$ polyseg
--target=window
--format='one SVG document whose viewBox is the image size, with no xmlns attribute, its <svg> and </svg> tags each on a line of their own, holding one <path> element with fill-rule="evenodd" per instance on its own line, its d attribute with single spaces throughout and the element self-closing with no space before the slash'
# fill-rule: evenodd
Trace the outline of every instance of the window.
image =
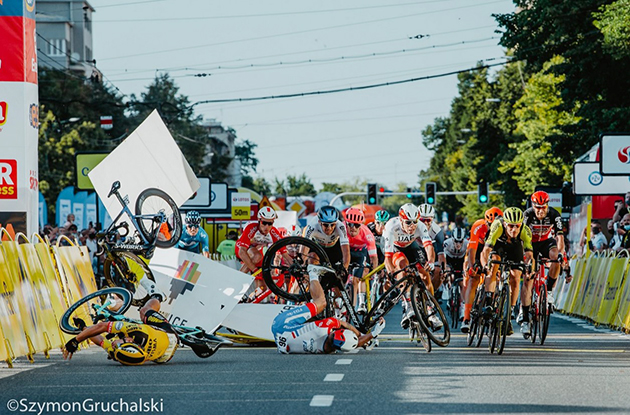
<svg viewBox="0 0 630 415">
<path fill-rule="evenodd" d="M 66 45 L 66 39 L 50 39 L 48 45 L 48 56 L 64 56 L 67 54 Z"/>
</svg>

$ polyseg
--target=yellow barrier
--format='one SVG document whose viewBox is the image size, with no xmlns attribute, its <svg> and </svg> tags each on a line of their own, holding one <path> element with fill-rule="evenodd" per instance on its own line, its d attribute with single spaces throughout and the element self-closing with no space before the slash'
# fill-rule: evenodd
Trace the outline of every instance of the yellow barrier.
<svg viewBox="0 0 630 415">
<path fill-rule="evenodd" d="M 77 246 L 64 235 L 65 240 L 69 241 L 71 246 L 59 246 L 59 239 L 57 245 L 52 248 L 53 253 L 62 282 L 65 293 L 66 292 L 68 304 L 73 304 L 84 296 L 97 290 L 96 284 L 91 264 L 89 258 L 89 254 L 85 246 Z"/>
<path fill-rule="evenodd" d="M 616 258 L 612 259 L 603 293 L 602 299 L 599 306 L 599 310 L 594 317 L 595 322 L 601 324 L 607 324 L 614 325 L 614 318 L 619 305 L 619 296 L 624 280 L 625 272 L 629 261 L 627 257 L 625 258 Z"/>
<path fill-rule="evenodd" d="M 621 328 L 625 330 L 630 329 L 630 267 L 628 267 L 624 275 L 624 280 L 622 284 L 620 292 L 617 296 L 617 309 L 612 322 L 612 326 Z"/>
<path fill-rule="evenodd" d="M 2 328 L 3 340 L 0 346 L 0 356 L 10 364 L 11 360 L 18 356 L 23 356 L 29 354 L 29 350 L 24 330 L 22 328 L 21 314 L 19 310 L 18 300 L 15 291 L 15 284 L 13 279 L 10 274 L 8 262 L 3 249 L 0 249 L 0 325 Z"/>
</svg>

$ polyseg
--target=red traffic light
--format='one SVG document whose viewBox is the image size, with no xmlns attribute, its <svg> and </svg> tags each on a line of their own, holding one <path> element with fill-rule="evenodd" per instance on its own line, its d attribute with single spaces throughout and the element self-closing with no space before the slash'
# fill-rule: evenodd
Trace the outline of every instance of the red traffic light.
<svg viewBox="0 0 630 415">
<path fill-rule="evenodd" d="M 384 187 L 380 187 L 379 190 L 379 192 L 383 193 L 385 191 Z"/>
</svg>

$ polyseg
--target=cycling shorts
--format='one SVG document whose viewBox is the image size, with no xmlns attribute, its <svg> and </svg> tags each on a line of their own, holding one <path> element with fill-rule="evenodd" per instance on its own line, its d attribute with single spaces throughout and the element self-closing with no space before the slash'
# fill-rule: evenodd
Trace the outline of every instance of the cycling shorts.
<svg viewBox="0 0 630 415">
<path fill-rule="evenodd" d="M 364 271 L 366 262 L 368 258 L 368 252 L 366 247 L 356 250 L 351 250 L 350 253 L 351 262 L 353 263 L 360 264 L 360 266 L 353 269 L 352 275 L 359 278 L 363 276 Z"/>
<path fill-rule="evenodd" d="M 532 243 L 533 247 L 534 258 L 538 259 L 538 253 L 544 258 L 550 259 L 550 250 L 557 247 L 556 238 L 549 238 L 542 241 L 534 242 Z"/>
<path fill-rule="evenodd" d="M 497 241 L 491 253 L 500 256 L 502 260 L 506 261 L 504 260 L 515 262 L 522 262 L 524 258 L 524 253 L 522 244 L 520 240 L 514 243 L 506 243 L 501 241 Z M 512 269 L 520 269 L 519 267 L 513 266 Z"/>
<path fill-rule="evenodd" d="M 413 243 L 405 247 L 401 247 L 395 246 L 394 247 L 397 252 L 393 254 L 392 260 L 395 267 L 399 267 L 400 260 L 406 259 L 410 264 L 419 261 L 423 266 L 426 261 L 426 254 L 423 248 L 415 241 Z"/>
<path fill-rule="evenodd" d="M 377 245 L 377 253 L 378 263 L 379 265 L 383 263 L 385 259 L 385 256 L 380 246 Z"/>
<path fill-rule="evenodd" d="M 322 247 L 322 248 L 328 257 L 331 265 L 338 263 L 343 263 L 343 254 L 341 249 L 341 245 L 339 240 L 332 246 L 330 247 Z"/>
<path fill-rule="evenodd" d="M 314 303 L 310 302 L 303 305 L 281 313 L 277 315 L 273 321 L 271 329 L 274 336 L 278 333 L 282 333 L 295 330 L 303 325 L 317 314 L 317 309 Z"/>
<path fill-rule="evenodd" d="M 263 261 L 264 257 L 264 246 L 250 246 L 247 251 L 248 251 L 253 248 L 253 249 L 258 250 L 261 256 L 259 261 L 254 264 L 257 268 L 261 268 L 262 266 Z M 254 278 L 257 280 L 263 280 L 262 273 L 260 273 Z M 235 253 L 238 260 L 242 261 L 243 260 L 239 257 L 238 248 Z"/>
<path fill-rule="evenodd" d="M 456 271 L 463 272 L 464 262 L 465 258 L 464 257 L 460 258 L 452 258 L 448 256 L 446 256 L 446 263 L 451 267 L 453 271 Z"/>
</svg>

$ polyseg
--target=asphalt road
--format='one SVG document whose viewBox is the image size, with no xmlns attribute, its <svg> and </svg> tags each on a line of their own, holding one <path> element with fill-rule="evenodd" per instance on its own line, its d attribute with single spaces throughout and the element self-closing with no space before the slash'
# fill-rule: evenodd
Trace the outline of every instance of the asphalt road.
<svg viewBox="0 0 630 415">
<path fill-rule="evenodd" d="M 319 355 L 278 355 L 273 347 L 225 347 L 207 360 L 198 359 L 190 350 L 180 350 L 168 365 L 149 364 L 139 367 L 124 367 L 107 360 L 103 351 L 93 347 L 79 353 L 69 362 L 64 362 L 59 353 L 54 353 L 48 362 L 40 355 L 34 364 L 18 362 L 15 369 L 0 368 L 0 413 L 133 413 L 142 398 L 138 413 L 192 414 L 367 413 L 425 414 L 476 413 L 630 413 L 630 336 L 588 325 L 580 320 L 559 316 L 553 318 L 548 339 L 544 346 L 533 345 L 517 332 L 508 339 L 503 356 L 489 355 L 486 340 L 478 349 L 466 347 L 464 334 L 456 332 L 447 348 L 434 347 L 430 353 L 410 342 L 399 326 L 400 310 L 393 309 L 378 348 L 351 354 Z M 72 403 L 85 406 L 79 411 L 66 411 Z M 109 412 L 94 406 L 98 403 L 109 405 Z"/>
</svg>

